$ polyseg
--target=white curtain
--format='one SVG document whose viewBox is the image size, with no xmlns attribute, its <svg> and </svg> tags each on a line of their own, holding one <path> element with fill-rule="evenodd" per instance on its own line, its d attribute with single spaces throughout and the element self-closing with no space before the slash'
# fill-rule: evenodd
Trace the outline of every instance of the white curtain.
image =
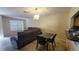
<svg viewBox="0 0 79 59">
<path fill-rule="evenodd" d="M 24 21 L 22 20 L 10 20 L 10 27 L 11 31 L 23 31 L 24 29 Z"/>
</svg>

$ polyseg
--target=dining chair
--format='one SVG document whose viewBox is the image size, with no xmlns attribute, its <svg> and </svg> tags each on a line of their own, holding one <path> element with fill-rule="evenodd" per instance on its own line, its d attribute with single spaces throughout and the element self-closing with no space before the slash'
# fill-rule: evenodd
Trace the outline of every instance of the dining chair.
<svg viewBox="0 0 79 59">
<path fill-rule="evenodd" d="M 42 46 L 46 47 L 46 50 L 48 50 L 47 41 L 45 40 L 46 38 L 40 36 L 36 36 L 37 42 L 36 49 L 38 49 L 39 45 Z"/>
<path fill-rule="evenodd" d="M 50 42 L 52 45 L 53 50 L 55 50 L 56 42 L 55 43 L 55 38 L 57 34 L 54 34 L 47 40 L 49 45 Z"/>
</svg>

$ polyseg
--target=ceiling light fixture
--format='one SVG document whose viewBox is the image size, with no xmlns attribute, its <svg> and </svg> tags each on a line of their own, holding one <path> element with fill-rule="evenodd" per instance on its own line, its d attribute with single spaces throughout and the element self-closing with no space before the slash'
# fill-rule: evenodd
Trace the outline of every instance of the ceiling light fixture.
<svg viewBox="0 0 79 59">
<path fill-rule="evenodd" d="M 39 14 L 35 13 L 35 15 L 33 17 L 34 20 L 39 20 L 39 16 L 40 18 Z M 38 9 L 39 8 L 35 8 L 36 13 Z"/>
<path fill-rule="evenodd" d="M 39 14 L 35 14 L 37 15 L 34 15 L 33 19 L 35 20 L 39 20 Z"/>
</svg>

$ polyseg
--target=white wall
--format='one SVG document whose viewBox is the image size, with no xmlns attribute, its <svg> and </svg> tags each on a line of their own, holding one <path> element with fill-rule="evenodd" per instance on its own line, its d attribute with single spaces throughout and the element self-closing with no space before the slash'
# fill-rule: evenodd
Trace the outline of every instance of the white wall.
<svg viewBox="0 0 79 59">
<path fill-rule="evenodd" d="M 61 37 L 64 38 L 66 34 L 65 33 L 65 32 L 69 25 L 68 26 L 69 20 L 68 22 L 69 18 L 68 20 L 69 14 L 70 13 L 60 13 L 58 14 L 52 14 L 47 16 L 39 17 L 41 18 L 37 21 L 33 21 L 33 26 L 38 27 L 40 27 L 41 28 L 43 32 L 50 32 L 50 33 L 54 32 L 58 35 L 57 36 L 61 38 Z"/>
<path fill-rule="evenodd" d="M 2 16 L 2 20 L 3 26 L 4 36 L 9 36 L 10 30 L 9 20 L 10 20 L 8 17 Z"/>
<path fill-rule="evenodd" d="M 26 18 L 26 28 L 31 27 L 33 27 L 33 19 L 31 18 Z"/>
<path fill-rule="evenodd" d="M 68 17 L 72 17 L 78 10 L 79 12 L 79 7 L 72 7 L 70 11 L 70 16 Z"/>
<path fill-rule="evenodd" d="M 0 39 L 4 37 L 3 30 L 2 18 L 2 16 L 0 16 Z"/>
</svg>

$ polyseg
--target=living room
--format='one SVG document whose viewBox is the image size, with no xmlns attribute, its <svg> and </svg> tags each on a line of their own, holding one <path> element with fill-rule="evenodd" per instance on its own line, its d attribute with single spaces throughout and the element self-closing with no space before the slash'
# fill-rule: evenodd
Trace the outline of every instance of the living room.
<svg viewBox="0 0 79 59">
<path fill-rule="evenodd" d="M 25 30 L 27 33 L 27 30 L 30 30 L 30 28 L 35 31 L 37 32 L 32 35 L 35 35 L 40 34 L 42 32 L 44 35 L 44 33 L 48 33 L 52 34 L 53 33 L 57 34 L 56 39 L 55 37 L 56 45 L 55 51 L 67 51 L 71 51 L 75 50 L 75 46 L 76 47 L 73 41 L 69 40 L 67 40 L 66 31 L 72 26 L 71 19 L 74 14 L 79 11 L 79 8 L 77 7 L 34 7 L 36 8 L 32 7 L 1 7 L 0 10 L 0 33 L 1 31 L 0 36 L 1 36 L 0 38 L 2 43 L 0 44 L 2 45 L 1 48 L 0 46 L 1 50 L 7 51 L 5 50 L 18 50 L 16 49 L 13 47 L 12 47 L 10 39 L 12 38 L 10 37 L 16 37 L 17 39 L 17 32 L 23 32 Z M 35 39 L 33 40 L 35 41 L 33 41 L 28 44 L 24 44 L 23 44 L 24 43 L 25 42 L 23 42 L 24 38 L 23 41 L 21 37 L 22 43 L 23 45 L 24 45 L 24 47 L 19 50 L 22 51 L 38 51 L 40 50 L 36 50 L 36 44 L 37 44 Z M 9 40 L 10 46 L 9 44 L 4 42 L 4 40 L 7 41 L 5 40 Z M 54 50 L 51 49 L 51 44 L 50 47 L 49 51 L 52 50 L 50 51 L 54 51 Z M 79 50 L 78 48 L 77 46 L 77 50 Z M 10 47 L 7 46 L 9 45 Z M 36 18 L 35 16 L 36 14 Z M 40 33 L 38 33 L 39 31 Z M 41 29 L 41 32 L 40 31 Z"/>
</svg>

